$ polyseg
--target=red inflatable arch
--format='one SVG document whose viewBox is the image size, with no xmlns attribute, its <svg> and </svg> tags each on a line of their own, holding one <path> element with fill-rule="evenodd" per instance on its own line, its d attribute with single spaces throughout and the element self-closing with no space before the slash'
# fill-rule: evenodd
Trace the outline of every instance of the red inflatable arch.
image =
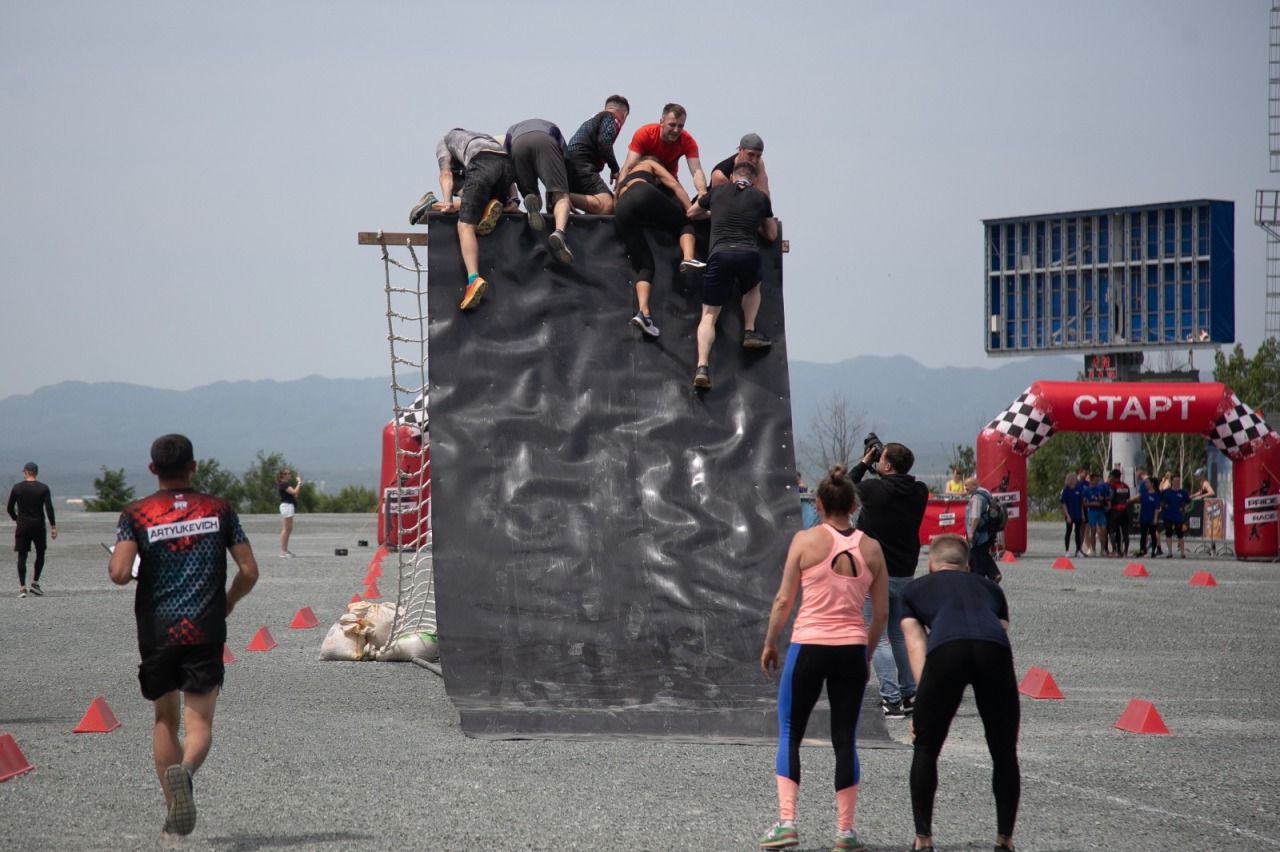
<svg viewBox="0 0 1280 852">
<path fill-rule="evenodd" d="M 1027 460 L 1055 431 L 1091 432 L 1184 433 L 1204 435 L 1233 461 L 1234 548 L 1238 559 L 1276 557 L 1278 550 L 1276 517 L 1280 491 L 1280 436 L 1269 428 L 1262 416 L 1243 403 L 1223 384 L 1035 382 L 1008 409 L 993 420 L 978 436 L 976 450 L 978 483 L 1001 497 L 1011 510 L 1005 533 L 1006 549 L 1024 553 L 1027 541 L 1027 511 L 1026 482 Z"/>
</svg>

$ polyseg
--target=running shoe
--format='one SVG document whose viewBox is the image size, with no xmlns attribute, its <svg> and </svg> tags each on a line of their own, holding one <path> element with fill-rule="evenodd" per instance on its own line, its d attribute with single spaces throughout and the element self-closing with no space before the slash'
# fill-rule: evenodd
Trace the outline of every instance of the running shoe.
<svg viewBox="0 0 1280 852">
<path fill-rule="evenodd" d="M 693 381 L 694 387 L 701 389 L 710 389 L 712 385 L 709 374 L 709 366 L 703 365 L 697 367 Z"/>
<path fill-rule="evenodd" d="M 847 835 L 843 833 L 838 833 L 833 843 L 832 852 L 867 852 L 868 847 L 859 839 L 855 831 L 851 831 Z"/>
<path fill-rule="evenodd" d="M 901 703 L 902 709 L 905 716 L 910 716 L 913 714 L 914 706 L 914 695 L 912 696 L 902 696 Z"/>
<path fill-rule="evenodd" d="M 684 259 L 680 264 L 679 271 L 682 272 L 699 271 L 705 269 L 706 263 L 695 258 Z"/>
<path fill-rule="evenodd" d="M 193 786 L 190 772 L 180 763 L 168 767 L 165 771 L 165 785 L 171 797 L 167 823 L 178 835 L 189 835 L 196 825 L 197 813 L 193 795 Z"/>
<path fill-rule="evenodd" d="M 1171 550 L 1165 554 L 1165 558 L 1169 559 L 1173 558 L 1173 554 Z"/>
<path fill-rule="evenodd" d="M 428 190 L 411 209 L 409 216 L 409 224 L 414 225 L 425 223 L 427 219 L 427 214 L 431 211 L 431 207 L 438 201 L 433 192 Z"/>
<path fill-rule="evenodd" d="M 24 587 L 20 587 L 20 591 L 18 595 L 19 598 L 25 598 L 29 595 L 27 589 L 24 585 Z"/>
<path fill-rule="evenodd" d="M 798 832 L 794 826 L 787 826 L 777 823 L 760 839 L 759 844 L 762 848 L 774 849 L 795 847 L 799 845 Z"/>
<path fill-rule="evenodd" d="M 631 319 L 631 323 L 638 328 L 647 336 L 651 338 L 657 338 L 660 333 L 659 329 L 653 322 L 650 316 L 639 312 Z"/>
<path fill-rule="evenodd" d="M 885 719 L 904 719 L 906 715 L 901 702 L 884 700 L 882 698 L 881 707 Z"/>
<path fill-rule="evenodd" d="M 757 330 L 745 330 L 742 344 L 744 348 L 766 348 L 771 347 L 772 341 L 763 333 Z"/>
<path fill-rule="evenodd" d="M 563 231 L 557 229 L 549 236 L 548 241 L 552 251 L 553 256 L 561 263 L 565 265 L 572 265 L 574 259 L 573 255 L 569 249 Z"/>
<path fill-rule="evenodd" d="M 502 203 L 495 199 L 491 199 L 486 206 L 482 217 L 476 226 L 476 233 L 480 236 L 488 235 L 495 229 L 503 209 Z"/>
<path fill-rule="evenodd" d="M 290 551 L 280 552 L 279 556 L 282 558 L 293 558 L 296 556 Z"/>
<path fill-rule="evenodd" d="M 39 584 L 34 581 L 30 586 L 30 591 L 32 595 L 39 596 L 43 596 L 43 592 Z"/>
<path fill-rule="evenodd" d="M 533 193 L 524 196 L 523 202 L 525 206 L 529 224 L 532 229 L 536 231 L 542 231 L 545 226 L 545 221 L 541 211 L 542 203 L 540 195 Z"/>
<path fill-rule="evenodd" d="M 464 292 L 464 296 L 460 304 L 460 309 L 465 311 L 473 309 L 477 307 L 484 296 L 488 286 L 487 281 L 478 275 L 466 288 Z"/>
</svg>

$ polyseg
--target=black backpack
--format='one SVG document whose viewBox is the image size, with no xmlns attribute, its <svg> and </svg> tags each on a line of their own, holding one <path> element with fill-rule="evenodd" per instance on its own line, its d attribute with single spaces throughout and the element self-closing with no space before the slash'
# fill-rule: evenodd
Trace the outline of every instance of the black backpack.
<svg viewBox="0 0 1280 852">
<path fill-rule="evenodd" d="M 1008 520 L 1008 511 L 1004 503 L 997 499 L 985 489 L 980 489 L 987 502 L 983 527 L 985 531 L 993 535 L 1004 530 Z"/>
</svg>

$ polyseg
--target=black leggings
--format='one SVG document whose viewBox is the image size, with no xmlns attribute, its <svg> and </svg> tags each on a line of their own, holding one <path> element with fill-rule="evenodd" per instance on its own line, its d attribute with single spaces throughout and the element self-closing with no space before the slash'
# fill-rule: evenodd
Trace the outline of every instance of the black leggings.
<svg viewBox="0 0 1280 852">
<path fill-rule="evenodd" d="M 1064 550 L 1071 551 L 1071 546 L 1072 532 L 1074 529 L 1075 552 L 1081 552 L 1083 548 L 1083 538 L 1085 521 L 1083 519 L 1073 520 L 1066 520 L 1066 529 L 1064 537 Z"/>
<path fill-rule="evenodd" d="M 1154 554 L 1160 550 L 1159 543 L 1159 535 L 1157 526 L 1153 523 L 1149 524 L 1140 524 L 1140 548 L 1144 553 L 1148 551 L 1148 539 L 1150 543 L 1149 551 Z"/>
<path fill-rule="evenodd" d="M 830 706 L 831 741 L 835 754 L 835 789 L 839 791 L 858 783 L 860 773 L 856 753 L 856 728 L 868 677 L 866 645 L 829 646 L 804 644 L 790 644 L 779 683 L 778 696 L 779 741 L 776 756 L 776 774 L 800 783 L 800 746 L 809 717 L 825 685 Z"/>
<path fill-rule="evenodd" d="M 1011 650 L 1000 643 L 978 640 L 952 640 L 928 652 L 916 696 L 914 714 L 914 753 L 909 780 L 916 834 L 932 837 L 932 816 L 937 784 L 937 760 L 959 706 L 966 686 L 971 684 L 993 763 L 992 787 L 996 800 L 997 834 L 1007 836 L 1013 834 L 1020 794 L 1020 777 L 1016 749 L 1020 717 L 1020 706 Z"/>
<path fill-rule="evenodd" d="M 645 232 L 646 227 L 662 230 L 672 234 L 679 234 L 688 219 L 676 200 L 656 187 L 641 180 L 636 180 L 630 184 L 617 202 L 615 210 L 615 226 L 623 241 L 637 279 L 652 282 L 654 274 L 654 259 Z"/>
<path fill-rule="evenodd" d="M 1112 510 L 1109 519 L 1109 532 L 1112 543 L 1113 554 L 1121 555 L 1127 554 L 1129 547 L 1129 519 L 1127 510 Z"/>
</svg>

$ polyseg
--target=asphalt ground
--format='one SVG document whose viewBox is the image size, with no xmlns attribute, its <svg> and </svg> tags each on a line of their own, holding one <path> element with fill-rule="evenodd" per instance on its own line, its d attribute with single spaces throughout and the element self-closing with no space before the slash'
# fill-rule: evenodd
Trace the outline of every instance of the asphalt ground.
<svg viewBox="0 0 1280 852">
<path fill-rule="evenodd" d="M 249 515 L 244 521 L 262 563 L 262 580 L 229 621 L 233 663 L 217 708 L 213 752 L 194 782 L 200 822 L 181 848 L 218 850 L 749 849 L 776 815 L 771 746 L 581 741 L 482 741 L 464 737 L 439 677 L 413 664 L 319 662 L 318 644 L 361 581 L 371 553 L 355 543 L 374 534 L 369 516 L 301 515 L 296 520 L 292 561 L 275 557 L 278 517 Z M 1024 787 L 1016 837 L 1019 850 L 1280 849 L 1280 675 L 1280 566 L 1204 556 L 1144 562 L 1151 577 L 1123 577 L 1121 560 L 1081 559 L 1073 572 L 1049 568 L 1062 536 L 1057 524 L 1034 524 L 1028 555 L 1003 569 L 1019 678 L 1031 664 L 1050 670 L 1066 700 L 1022 700 L 1021 763 Z M 151 710 L 138 692 L 131 589 L 109 584 L 101 543 L 113 540 L 114 516 L 65 513 L 42 583 L 46 596 L 17 599 L 13 573 L 0 600 L 0 734 L 11 733 L 34 770 L 0 784 L 0 849 L 31 850 L 154 848 L 165 814 L 150 758 Z M 995 831 L 988 760 L 976 710 L 967 698 L 943 753 L 934 829 L 938 850 L 990 850 Z M 906 850 L 913 835 L 907 784 L 910 750 L 864 749 L 856 826 L 872 850 Z M 804 749 L 799 824 L 802 850 L 829 850 L 835 815 L 830 748 L 819 744 Z M 1112 727 L 1132 697 L 1152 701 L 1171 735 L 1134 734 Z M 124 725 L 108 734 L 72 734 L 71 730 L 99 693 Z M 266 625 L 280 645 L 265 653 L 244 650 L 256 629 Z M 307 631 L 286 626 L 300 606 L 312 606 L 322 625 Z M 1207 588 L 1187 585 L 1194 570 L 1210 570 L 1219 585 Z M 890 721 L 889 732 L 905 742 L 905 723 Z"/>
</svg>

